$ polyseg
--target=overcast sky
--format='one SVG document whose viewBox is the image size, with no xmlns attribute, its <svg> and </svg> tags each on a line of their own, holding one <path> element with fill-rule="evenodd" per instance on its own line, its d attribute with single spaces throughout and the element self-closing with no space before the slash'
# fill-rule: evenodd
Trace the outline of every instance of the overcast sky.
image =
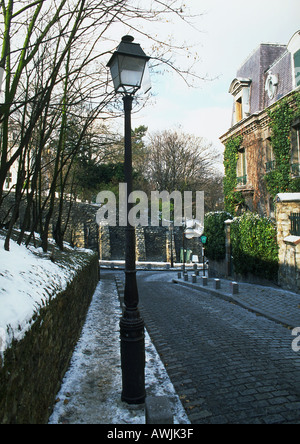
<svg viewBox="0 0 300 444">
<path fill-rule="evenodd" d="M 242 62 L 262 43 L 274 43 L 287 44 L 295 32 L 300 29 L 300 0 L 252 0 L 248 2 L 237 0 L 185 0 L 193 14 L 203 14 L 194 20 L 195 25 L 200 31 L 176 22 L 167 26 L 158 23 L 151 31 L 155 32 L 163 37 L 173 33 L 178 42 L 187 41 L 191 44 L 197 44 L 197 51 L 201 60 L 197 68 L 200 75 L 218 79 L 211 81 L 202 82 L 199 89 L 187 88 L 182 80 L 176 75 L 153 76 L 152 80 L 155 99 L 153 104 L 148 104 L 146 108 L 133 117 L 133 127 L 143 124 L 148 126 L 150 131 L 177 128 L 180 124 L 184 131 L 206 138 L 219 148 L 223 148 L 218 138 L 228 130 L 231 122 L 232 98 L 228 92 L 229 86 Z M 146 41 L 140 42 L 145 50 Z M 136 41 L 141 39 L 136 35 Z"/>
</svg>

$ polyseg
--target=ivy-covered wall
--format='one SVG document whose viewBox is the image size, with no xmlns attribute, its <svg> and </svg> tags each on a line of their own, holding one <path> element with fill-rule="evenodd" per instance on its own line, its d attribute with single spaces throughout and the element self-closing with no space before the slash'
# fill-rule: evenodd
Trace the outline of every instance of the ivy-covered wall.
<svg viewBox="0 0 300 444">
<path fill-rule="evenodd" d="M 300 117 L 300 91 L 295 91 L 266 110 L 257 115 L 253 115 L 233 127 L 222 139 L 225 146 L 224 157 L 225 176 L 224 180 L 225 210 L 235 215 L 238 208 L 243 208 L 267 216 L 271 215 L 274 207 L 272 201 L 279 192 L 300 192 L 300 178 L 296 178 L 291 173 L 292 154 L 291 131 L 296 119 Z M 237 186 L 237 171 L 238 153 L 241 148 L 245 149 L 247 169 L 247 186 Z M 272 147 L 275 158 L 271 172 L 267 170 L 268 157 L 266 151 Z"/>
<path fill-rule="evenodd" d="M 206 255 L 210 262 L 210 265 L 213 270 L 227 270 L 224 275 L 227 277 L 227 272 L 231 269 L 234 278 L 240 277 L 245 280 L 250 280 L 254 277 L 263 280 L 269 280 L 277 282 L 278 274 L 278 255 L 277 232 L 276 225 L 271 219 L 249 212 L 244 213 L 242 216 L 233 218 L 229 213 L 225 212 L 207 214 L 205 218 L 205 235 L 207 236 Z M 226 242 L 225 221 L 232 220 L 230 224 L 230 236 L 227 242 L 231 244 L 230 254 L 226 256 Z M 230 260 L 231 255 L 233 258 L 233 267 L 228 263 L 223 262 Z"/>
<path fill-rule="evenodd" d="M 267 189 L 271 196 L 274 197 L 279 193 L 294 192 L 300 192 L 300 178 L 293 178 L 291 174 L 291 133 L 292 125 L 296 118 L 300 116 L 300 92 L 296 92 L 293 97 L 294 101 L 291 101 L 290 97 L 284 99 L 277 104 L 275 108 L 268 110 L 270 121 L 269 125 L 272 131 L 271 142 L 275 157 L 275 169 L 267 174 L 265 178 Z"/>
<path fill-rule="evenodd" d="M 238 151 L 240 147 L 243 140 L 243 136 L 239 136 L 231 139 L 226 142 L 224 154 L 224 164 L 225 170 L 224 185 L 225 211 L 231 214 L 235 214 L 236 207 L 244 202 L 243 198 L 242 193 L 236 191 L 237 183 L 237 173 Z"/>
<path fill-rule="evenodd" d="M 207 258 L 211 261 L 221 261 L 225 259 L 226 252 L 225 247 L 225 221 L 233 218 L 228 212 L 215 212 L 213 213 L 208 213 L 205 215 L 204 226 L 204 235 L 207 236 L 207 243 L 205 246 L 205 253 Z"/>
<path fill-rule="evenodd" d="M 231 239 L 233 260 L 235 273 L 245 276 L 251 274 L 258 277 L 276 282 L 278 277 L 278 249 L 276 224 L 271 220 L 253 213 L 247 212 L 240 217 L 235 219 L 231 225 Z"/>
</svg>

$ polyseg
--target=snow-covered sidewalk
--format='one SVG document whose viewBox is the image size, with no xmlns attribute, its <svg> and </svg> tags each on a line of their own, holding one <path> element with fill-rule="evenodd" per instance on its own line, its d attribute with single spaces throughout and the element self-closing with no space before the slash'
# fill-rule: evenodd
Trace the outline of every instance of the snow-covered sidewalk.
<svg viewBox="0 0 300 444">
<path fill-rule="evenodd" d="M 73 354 L 69 369 L 65 376 L 52 414 L 48 424 L 145 424 L 145 415 L 144 406 L 130 406 L 120 400 L 122 386 L 121 377 L 119 327 L 119 322 L 121 311 L 114 281 L 109 279 L 104 279 L 99 284 L 95 292 L 80 339 Z M 190 424 L 187 416 L 155 348 L 146 331 L 146 390 L 148 396 L 167 396 L 172 401 L 175 424 Z"/>
</svg>

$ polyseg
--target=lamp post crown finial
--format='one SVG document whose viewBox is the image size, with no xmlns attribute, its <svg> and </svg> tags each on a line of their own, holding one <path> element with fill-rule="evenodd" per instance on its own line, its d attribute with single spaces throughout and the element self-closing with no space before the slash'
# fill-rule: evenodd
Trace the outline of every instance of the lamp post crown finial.
<svg viewBox="0 0 300 444">
<path fill-rule="evenodd" d="M 134 41 L 134 37 L 130 36 L 131 35 L 127 35 L 122 38 L 122 42 L 131 43 Z"/>
</svg>

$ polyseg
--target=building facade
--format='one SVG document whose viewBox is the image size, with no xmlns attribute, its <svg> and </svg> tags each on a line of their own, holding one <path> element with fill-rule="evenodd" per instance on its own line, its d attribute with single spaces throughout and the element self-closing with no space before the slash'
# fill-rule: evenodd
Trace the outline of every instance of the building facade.
<svg viewBox="0 0 300 444">
<path fill-rule="evenodd" d="M 233 191 L 242 196 L 241 202 L 236 211 L 250 210 L 266 216 L 274 216 L 274 198 L 267 185 L 266 176 L 279 167 L 274 150 L 272 130 L 270 123 L 270 112 L 281 103 L 288 103 L 296 117 L 299 104 L 298 97 L 300 93 L 300 30 L 292 36 L 288 45 L 268 44 L 261 44 L 247 59 L 239 69 L 229 88 L 229 92 L 233 97 L 232 127 L 220 139 L 224 145 L 233 140 L 241 140 L 237 150 L 236 161 L 236 181 Z M 295 117 L 291 122 L 290 131 L 290 179 L 300 179 L 300 119 Z"/>
</svg>

